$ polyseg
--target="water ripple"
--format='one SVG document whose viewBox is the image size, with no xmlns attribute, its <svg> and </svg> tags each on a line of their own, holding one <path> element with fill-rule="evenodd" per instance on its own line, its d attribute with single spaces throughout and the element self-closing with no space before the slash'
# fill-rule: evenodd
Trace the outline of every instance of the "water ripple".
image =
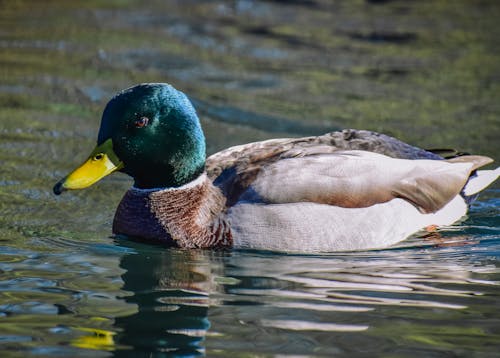
<svg viewBox="0 0 500 358">
<path fill-rule="evenodd" d="M 352 325 L 329 323 L 324 323 L 312 322 L 293 320 L 261 320 L 261 324 L 265 327 L 272 327 L 281 329 L 303 331 L 319 331 L 352 332 L 357 332 L 367 330 L 370 326 L 356 325 Z"/>
</svg>

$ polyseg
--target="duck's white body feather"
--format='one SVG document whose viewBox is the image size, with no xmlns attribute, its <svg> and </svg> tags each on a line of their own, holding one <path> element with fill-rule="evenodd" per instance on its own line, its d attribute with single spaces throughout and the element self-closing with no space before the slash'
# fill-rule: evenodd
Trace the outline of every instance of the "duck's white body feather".
<svg viewBox="0 0 500 358">
<path fill-rule="evenodd" d="M 235 248 L 262 249 L 293 252 L 325 252 L 374 249 L 388 247 L 431 225 L 442 226 L 451 225 L 467 213 L 467 204 L 460 194 L 462 190 L 475 192 L 476 187 L 482 187 L 498 178 L 498 169 L 472 178 L 464 189 L 470 174 L 477 164 L 478 158 L 461 159 L 457 162 L 426 160 L 403 160 L 361 151 L 349 151 L 326 156 L 287 159 L 267 166 L 252 185 L 252 190 L 256 192 L 261 202 L 241 201 L 229 209 L 226 215 L 231 227 Z"/>
<path fill-rule="evenodd" d="M 476 172 L 476 177 L 470 179 L 464 189 L 464 194 L 468 196 L 473 195 L 479 192 L 484 189 L 492 183 L 497 180 L 500 175 L 500 167 L 493 170 L 480 170 Z"/>
<path fill-rule="evenodd" d="M 399 242 L 416 232 L 430 225 L 450 225 L 466 214 L 467 206 L 462 197 L 458 196 L 436 213 L 423 214 L 408 202 L 402 199 L 394 199 L 388 202 L 374 205 L 366 208 L 343 208 L 324 204 L 306 203 L 260 205 L 240 203 L 229 210 L 228 215 L 230 220 L 235 248 L 252 249 L 261 249 L 290 252 L 321 252 L 344 251 L 384 248 Z"/>
</svg>

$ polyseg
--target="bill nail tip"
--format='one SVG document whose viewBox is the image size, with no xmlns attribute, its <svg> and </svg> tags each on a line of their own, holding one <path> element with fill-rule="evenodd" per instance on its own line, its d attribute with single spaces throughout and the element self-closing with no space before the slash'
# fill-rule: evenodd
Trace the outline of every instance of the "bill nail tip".
<svg viewBox="0 0 500 358">
<path fill-rule="evenodd" d="M 61 182 L 58 182 L 53 188 L 53 193 L 56 195 L 60 195 L 64 190 L 64 189 Z"/>
</svg>

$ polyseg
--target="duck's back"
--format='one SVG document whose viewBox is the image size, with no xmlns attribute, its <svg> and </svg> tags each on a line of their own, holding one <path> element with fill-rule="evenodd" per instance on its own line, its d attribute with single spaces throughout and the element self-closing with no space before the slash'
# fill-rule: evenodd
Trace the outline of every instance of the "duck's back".
<svg viewBox="0 0 500 358">
<path fill-rule="evenodd" d="M 323 135 L 298 138 L 280 138 L 234 146 L 218 152 L 207 158 L 206 167 L 208 175 L 213 179 L 220 175 L 227 168 L 244 166 L 248 164 L 314 154 L 321 154 L 330 153 L 341 150 L 362 150 L 386 155 L 390 157 L 404 159 L 428 159 L 439 160 L 444 158 L 432 152 L 408 144 L 388 135 L 365 130 L 346 129 L 342 131 L 331 132 Z"/>
</svg>

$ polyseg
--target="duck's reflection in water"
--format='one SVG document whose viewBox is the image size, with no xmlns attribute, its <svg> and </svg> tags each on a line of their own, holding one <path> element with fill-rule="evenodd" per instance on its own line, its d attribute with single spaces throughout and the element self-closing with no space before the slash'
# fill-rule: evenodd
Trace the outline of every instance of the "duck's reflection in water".
<svg viewBox="0 0 500 358">
<path fill-rule="evenodd" d="M 207 318 L 209 293 L 215 289 L 211 273 L 214 263 L 211 259 L 210 252 L 198 251 L 185 251 L 121 241 L 120 245 L 132 246 L 136 253 L 125 255 L 121 260 L 120 266 L 126 271 L 122 276 L 124 283 L 123 290 L 128 291 L 131 295 L 123 298 L 126 302 L 137 305 L 137 312 L 129 316 L 117 318 L 115 322 L 115 328 L 119 332 L 116 338 L 117 349 L 114 353 L 116 357 L 204 356 L 203 340 L 211 324 Z"/>
<path fill-rule="evenodd" d="M 445 249 L 426 249 L 421 246 L 411 246 L 370 252 L 341 253 L 326 255 L 286 255 L 269 253 L 236 251 L 227 252 L 180 250 L 126 242 L 119 245 L 129 245 L 134 253 L 122 257 L 120 266 L 125 270 L 123 290 L 130 294 L 122 299 L 137 306 L 135 314 L 115 319 L 114 353 L 116 357 L 126 357 L 203 356 L 205 344 L 213 352 L 230 350 L 255 353 L 257 340 L 260 353 L 274 352 L 277 346 L 282 345 L 281 354 L 309 355 L 310 350 L 300 342 L 308 342 L 323 349 L 322 354 L 329 357 L 338 349 L 350 351 L 353 339 L 365 344 L 373 343 L 374 336 L 383 345 L 393 343 L 393 334 L 399 333 L 393 322 L 385 324 L 388 310 L 402 322 L 410 322 L 417 335 L 424 335 L 434 339 L 443 332 L 442 339 L 446 341 L 450 312 L 477 308 L 477 297 L 486 295 L 497 283 L 484 278 L 484 274 L 499 272 L 496 267 L 477 266 L 468 256 L 456 250 L 471 250 L 465 246 L 456 246 L 454 250 Z M 437 322 L 434 329 L 424 333 L 420 332 L 421 320 L 428 316 Z M 460 241 L 458 236 L 441 239 L 446 243 Z M 409 333 L 405 331 L 401 337 L 406 340 Z M 209 342 L 204 341 L 207 336 L 211 337 Z"/>
</svg>

